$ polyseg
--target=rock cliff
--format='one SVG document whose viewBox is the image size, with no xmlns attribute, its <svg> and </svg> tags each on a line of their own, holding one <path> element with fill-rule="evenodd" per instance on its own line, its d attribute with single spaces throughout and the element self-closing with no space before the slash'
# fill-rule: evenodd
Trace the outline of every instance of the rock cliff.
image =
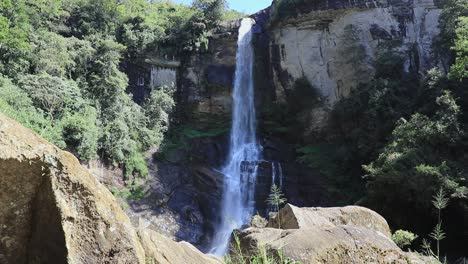
<svg viewBox="0 0 468 264">
<path fill-rule="evenodd" d="M 365 82 L 373 75 L 373 61 L 377 56 L 378 52 L 384 48 L 381 44 L 387 41 L 394 41 L 400 52 L 404 54 L 406 71 L 413 70 L 417 72 L 424 72 L 431 68 L 436 60 L 432 57 L 431 48 L 433 39 L 438 33 L 438 19 L 440 12 L 435 6 L 432 0 L 407 0 L 353 7 L 355 6 L 332 9 L 315 9 L 292 18 L 288 18 L 267 28 L 271 35 L 270 52 L 272 59 L 274 83 L 278 97 L 283 98 L 286 91 L 291 88 L 295 80 L 305 76 L 314 87 L 318 88 L 325 98 L 328 105 L 332 105 L 339 99 L 348 95 L 350 90 L 360 82 Z"/>
<path fill-rule="evenodd" d="M 375 72 L 375 63 L 378 57 L 390 48 L 394 54 L 399 54 L 404 62 L 404 71 L 416 74 L 424 73 L 438 63 L 432 51 L 432 41 L 439 34 L 438 23 L 440 11 L 433 0 L 357 1 L 324 1 L 305 1 L 295 8 L 282 6 L 277 3 L 286 1 L 276 1 L 270 9 L 270 18 L 268 23 L 263 24 L 262 33 L 268 35 L 269 41 L 265 46 L 269 51 L 268 57 L 269 63 L 268 68 L 263 70 L 264 79 L 260 78 L 259 83 L 269 83 L 274 90 L 269 92 L 274 94 L 273 100 L 294 104 L 291 97 L 294 92 L 296 81 L 304 78 L 315 88 L 322 99 L 321 105 L 315 106 L 310 99 L 309 108 L 299 121 L 305 123 L 305 135 L 321 131 L 326 126 L 329 109 L 340 99 L 348 96 L 357 85 L 370 80 Z M 283 14 L 279 20 L 280 9 L 291 8 L 291 14 Z M 261 61 L 257 64 L 265 63 Z"/>
<path fill-rule="evenodd" d="M 0 113 L 0 263 L 212 263 L 221 263 L 217 259 L 206 256 L 187 243 L 177 243 L 141 226 L 135 229 L 110 192 L 87 171 L 72 154 L 59 149 Z"/>
<path fill-rule="evenodd" d="M 294 104 L 291 98 L 297 80 L 304 78 L 318 91 L 323 103 L 318 107 L 309 102 L 311 107 L 303 121 L 307 123 L 305 134 L 320 131 L 326 124 L 328 110 L 339 100 L 347 96 L 358 84 L 369 80 L 375 72 L 375 61 L 381 53 L 390 47 L 403 58 L 405 71 L 417 74 L 425 72 L 439 62 L 432 53 L 432 41 L 439 34 L 438 21 L 441 10 L 437 6 L 438 0 L 391 0 L 368 1 L 321 0 L 319 1 L 295 1 L 296 4 L 282 4 L 289 1 L 274 1 L 271 7 L 251 16 L 258 22 L 255 28 L 256 65 L 255 72 L 257 103 L 263 106 L 276 102 L 286 102 Z M 197 54 L 182 64 L 181 75 L 179 83 L 180 99 L 192 107 L 189 111 L 196 114 L 204 113 L 229 115 L 230 109 L 230 93 L 232 86 L 232 76 L 234 72 L 238 21 L 231 21 L 220 26 L 211 39 L 209 52 L 202 54 Z"/>
</svg>

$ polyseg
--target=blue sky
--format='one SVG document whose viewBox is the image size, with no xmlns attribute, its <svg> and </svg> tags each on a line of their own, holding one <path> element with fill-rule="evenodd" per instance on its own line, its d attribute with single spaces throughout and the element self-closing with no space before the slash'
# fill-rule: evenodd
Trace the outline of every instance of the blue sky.
<svg viewBox="0 0 468 264">
<path fill-rule="evenodd" d="M 271 4 L 272 0 L 228 0 L 229 6 L 230 8 L 250 14 L 252 14 L 263 9 L 267 7 Z M 174 2 L 187 4 L 191 4 L 193 0 L 174 0 Z"/>
</svg>

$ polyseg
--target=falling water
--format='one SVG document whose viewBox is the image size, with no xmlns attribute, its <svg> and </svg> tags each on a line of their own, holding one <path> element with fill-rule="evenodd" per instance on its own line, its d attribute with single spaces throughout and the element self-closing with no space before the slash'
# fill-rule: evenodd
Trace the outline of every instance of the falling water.
<svg viewBox="0 0 468 264">
<path fill-rule="evenodd" d="M 281 191 L 283 191 L 283 181 L 284 175 L 283 177 L 283 172 L 282 168 L 281 163 L 278 163 L 279 179 L 279 186 Z"/>
<path fill-rule="evenodd" d="M 270 190 L 272 190 L 273 187 L 276 183 L 276 169 L 275 162 L 272 162 L 271 164 L 272 174 Z M 273 204 L 269 204 L 268 209 L 267 207 L 267 212 L 275 212 L 276 210 L 276 206 Z"/>
<path fill-rule="evenodd" d="M 277 167 L 276 164 L 273 160 L 273 162 L 271 162 L 271 168 L 272 172 L 271 185 L 270 190 L 272 189 L 273 185 L 275 185 L 280 188 L 278 189 L 281 191 L 283 191 L 283 173 L 282 166 L 280 162 L 277 162 Z M 274 205 L 269 205 L 267 209 L 267 212 L 275 212 L 279 209 Z"/>
<path fill-rule="evenodd" d="M 253 47 L 251 42 L 252 36 L 251 30 L 255 20 L 247 18 L 242 20 L 238 40 L 238 48 L 236 58 L 236 67 L 234 88 L 233 95 L 233 115 L 230 146 L 230 150 L 226 165 L 221 171 L 225 175 L 222 208 L 220 213 L 222 218 L 221 222 L 217 228 L 217 232 L 214 237 L 212 247 L 210 253 L 220 256 L 224 255 L 227 251 L 231 235 L 233 230 L 249 222 L 250 218 L 255 211 L 255 203 L 254 196 L 257 171 L 257 162 L 260 158 L 261 154 L 261 147 L 257 144 L 256 133 L 256 118 L 254 100 L 253 73 Z"/>
</svg>

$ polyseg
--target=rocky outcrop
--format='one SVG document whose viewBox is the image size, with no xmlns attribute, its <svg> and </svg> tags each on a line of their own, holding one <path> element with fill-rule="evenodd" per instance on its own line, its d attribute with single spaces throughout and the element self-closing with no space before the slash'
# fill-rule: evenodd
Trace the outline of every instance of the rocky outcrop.
<svg viewBox="0 0 468 264">
<path fill-rule="evenodd" d="M 280 212 L 280 216 L 270 219 L 267 227 L 275 228 L 280 227 L 283 229 L 306 229 L 309 227 L 315 226 L 324 228 L 338 226 L 353 226 L 366 228 L 380 233 L 390 238 L 391 234 L 388 224 L 384 218 L 372 210 L 362 207 L 354 206 L 322 208 L 318 207 L 308 208 L 300 208 L 290 204 L 287 204 Z"/>
<path fill-rule="evenodd" d="M 269 68 L 263 70 L 263 77 L 256 83 L 269 83 L 275 91 L 262 91 L 267 94 L 274 93 L 274 101 L 293 103 L 289 101 L 296 81 L 305 77 L 322 96 L 323 102 L 318 108 L 310 102 L 311 109 L 305 109 L 308 113 L 302 113 L 303 118 L 297 122 L 304 122 L 306 136 L 323 130 L 328 119 L 328 110 L 340 99 L 348 96 L 359 83 L 369 81 L 375 71 L 375 61 L 390 45 L 395 53 L 399 54 L 403 57 L 405 71 L 423 74 L 437 63 L 432 50 L 432 41 L 439 34 L 438 21 L 441 10 L 437 8 L 432 0 L 386 1 L 324 1 L 299 1 L 298 7 L 291 7 L 292 15 L 282 17 L 278 20 L 278 14 L 286 11 L 276 9 L 281 7 L 274 4 L 270 9 L 271 15 L 269 23 L 264 24 L 262 35 L 268 35 L 270 40 L 268 46 L 264 44 L 262 49 L 269 49 L 269 54 L 258 60 L 257 65 L 263 65 L 265 60 L 269 61 Z"/>
<path fill-rule="evenodd" d="M 410 1 L 382 1 L 377 5 L 368 5 L 364 4 L 352 6 L 346 5 L 334 7 L 327 5 L 308 7 L 303 7 L 306 11 L 294 17 L 284 19 L 278 24 L 271 26 L 268 30 L 271 37 L 271 51 L 274 82 L 280 99 L 293 85 L 295 80 L 305 76 L 313 86 L 320 90 L 328 105 L 332 105 L 341 98 L 347 96 L 352 88 L 371 77 L 373 72 L 373 61 L 384 47 L 380 44 L 391 40 L 405 58 L 406 71 L 411 70 L 418 72 L 423 72 L 431 68 L 436 61 L 432 56 L 431 48 L 433 38 L 438 35 L 438 19 L 440 12 L 431 0 L 414 0 Z"/>
<path fill-rule="evenodd" d="M 213 33 L 209 43 L 209 47 L 208 51 L 202 53 L 194 54 L 183 61 L 182 67 L 178 83 L 179 105 L 189 112 L 189 117 L 199 118 L 204 115 L 214 115 L 228 118 L 230 117 L 232 101 L 231 97 L 235 68 L 237 45 L 237 32 L 240 25 L 240 20 L 223 22 Z"/>
<path fill-rule="evenodd" d="M 78 161 L 72 154 L 60 150 L 21 125 L 0 114 L 0 263 L 220 263 L 215 259 L 207 256 L 185 243 L 176 243 L 142 227 L 137 232 L 110 192 L 93 177 Z"/>
<path fill-rule="evenodd" d="M 277 229 L 278 220 L 270 220 L 267 228 L 249 228 L 239 233 L 242 249 L 249 254 L 255 251 L 260 246 L 264 246 L 273 253 L 281 249 L 285 256 L 305 264 L 310 263 L 431 263 L 432 259 L 427 259 L 417 255 L 404 252 L 391 240 L 389 228 L 385 219 L 376 213 L 366 208 L 354 206 L 339 208 L 299 208 L 288 204 L 279 214 L 282 229 Z"/>
</svg>

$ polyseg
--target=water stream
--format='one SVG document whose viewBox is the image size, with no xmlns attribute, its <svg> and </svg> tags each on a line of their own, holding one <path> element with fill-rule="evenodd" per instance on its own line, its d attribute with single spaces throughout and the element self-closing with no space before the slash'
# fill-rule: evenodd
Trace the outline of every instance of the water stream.
<svg viewBox="0 0 468 264">
<path fill-rule="evenodd" d="M 261 146 L 257 143 L 256 132 L 256 120 L 253 79 L 253 62 L 252 27 L 255 23 L 253 19 L 247 18 L 242 20 L 238 38 L 238 46 L 236 58 L 236 66 L 233 99 L 232 125 L 231 134 L 229 155 L 225 166 L 221 171 L 225 176 L 223 198 L 221 212 L 222 219 L 217 228 L 211 247 L 210 253 L 219 256 L 223 256 L 227 251 L 231 235 L 233 230 L 240 227 L 249 222 L 251 217 L 255 212 L 255 202 L 254 197 L 257 172 L 258 167 L 257 162 L 261 157 Z"/>
</svg>

